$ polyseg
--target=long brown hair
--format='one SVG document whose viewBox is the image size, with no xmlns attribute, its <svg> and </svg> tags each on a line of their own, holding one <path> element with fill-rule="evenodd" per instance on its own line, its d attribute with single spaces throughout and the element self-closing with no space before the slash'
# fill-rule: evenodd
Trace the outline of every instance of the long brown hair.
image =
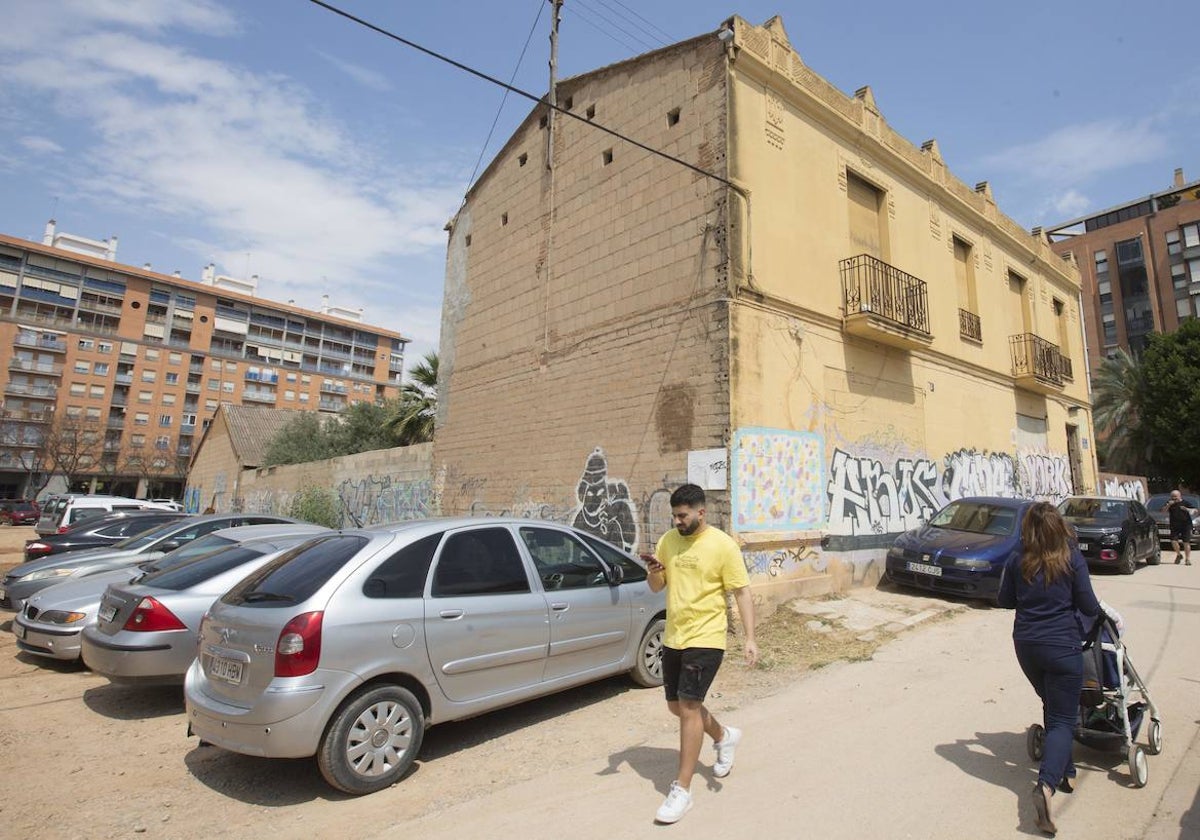
<svg viewBox="0 0 1200 840">
<path fill-rule="evenodd" d="M 1021 528 L 1021 537 L 1024 551 L 1020 565 L 1022 578 L 1030 584 L 1040 571 L 1047 585 L 1051 584 L 1060 577 L 1071 573 L 1070 553 L 1073 531 L 1054 505 L 1048 502 L 1039 502 L 1031 506 L 1025 515 Z"/>
</svg>

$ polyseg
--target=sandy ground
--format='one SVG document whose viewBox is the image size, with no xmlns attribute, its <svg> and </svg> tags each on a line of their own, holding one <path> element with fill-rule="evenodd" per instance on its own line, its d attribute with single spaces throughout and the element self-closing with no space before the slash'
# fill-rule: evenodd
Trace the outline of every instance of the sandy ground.
<svg viewBox="0 0 1200 840">
<path fill-rule="evenodd" d="M 676 727 L 657 690 L 640 689 L 621 676 L 474 719 L 430 728 L 416 769 L 394 788 L 364 798 L 345 797 L 324 784 L 313 760 L 265 760 L 230 754 L 187 737 L 181 689 L 115 686 L 78 665 L 56 663 L 16 651 L 9 612 L 0 616 L 0 758 L 6 771 L 0 806 L 0 836 L 19 837 L 112 838 L 137 836 L 166 838 L 257 837 L 271 831 L 281 836 L 361 837 L 462 804 L 576 762 L 581 755 L 616 755 L 639 744 L 670 738 Z M 735 724 L 739 709 L 791 685 L 813 666 L 841 657 L 868 658 L 880 640 L 859 641 L 860 630 L 813 632 L 812 617 L 788 613 L 766 623 L 760 635 L 767 667 L 749 670 L 735 656 L 727 659 L 710 696 L 710 708 Z M 32 527 L 0 527 L 0 573 L 20 561 L 20 549 L 33 534 Z"/>
</svg>

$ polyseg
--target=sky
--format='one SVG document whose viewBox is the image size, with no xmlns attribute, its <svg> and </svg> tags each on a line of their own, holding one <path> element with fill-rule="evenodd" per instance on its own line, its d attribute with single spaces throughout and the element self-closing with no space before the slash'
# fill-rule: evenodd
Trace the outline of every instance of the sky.
<svg viewBox="0 0 1200 840">
<path fill-rule="evenodd" d="M 99 240 L 119 235 L 117 261 L 197 280 L 208 262 L 233 277 L 259 276 L 258 296 L 318 310 L 325 294 L 332 305 L 363 309 L 363 321 L 410 337 L 409 362 L 438 346 L 447 223 L 469 185 L 528 113 L 532 103 L 303 0 L 0 0 L 0 233 L 40 241 L 47 219 L 56 218 L 59 230 Z M 1200 66 L 1187 36 L 1200 22 L 1200 6 L 1187 0 L 1072 4 L 863 1 L 855 4 L 744 0 L 564 0 L 559 47 L 559 77 L 570 77 L 717 28 L 734 13 L 758 25 L 779 13 L 793 45 L 807 65 L 848 95 L 868 84 L 888 124 L 916 145 L 935 137 L 951 171 L 968 184 L 989 180 L 1000 209 L 1026 228 L 1063 221 L 1170 187 L 1177 166 L 1189 181 L 1200 179 Z M 331 0 L 333 6 L 541 97 L 548 87 L 550 9 L 547 0 Z"/>
</svg>

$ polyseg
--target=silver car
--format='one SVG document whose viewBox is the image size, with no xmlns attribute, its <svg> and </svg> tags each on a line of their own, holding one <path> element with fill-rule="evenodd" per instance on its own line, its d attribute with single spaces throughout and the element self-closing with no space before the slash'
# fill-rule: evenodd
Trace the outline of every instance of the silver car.
<svg viewBox="0 0 1200 840">
<path fill-rule="evenodd" d="M 650 592 L 641 562 L 591 535 L 565 526 L 535 520 L 463 518 L 415 521 L 321 536 L 286 552 L 246 578 L 217 601 L 201 623 L 197 656 L 184 679 L 189 732 L 209 743 L 246 755 L 286 758 L 315 756 L 322 775 L 335 788 L 354 795 L 374 792 L 399 781 L 417 757 L 427 725 L 463 718 L 626 671 L 641 685 L 661 685 L 661 645 L 665 614 L 664 594 Z"/>
<path fill-rule="evenodd" d="M 196 632 L 204 615 L 216 599 L 249 574 L 285 550 L 330 530 L 313 524 L 238 528 L 228 532 L 276 531 L 262 536 L 247 535 L 240 541 L 173 567 L 151 572 L 132 581 L 109 584 L 98 604 L 97 621 L 82 628 L 82 659 L 90 669 L 116 683 L 180 684 L 196 653 Z"/>
<path fill-rule="evenodd" d="M 227 527 L 193 539 L 165 554 L 153 553 L 142 563 L 94 572 L 88 568 L 78 569 L 58 582 L 32 594 L 13 621 L 12 628 L 18 649 L 40 657 L 62 660 L 78 660 L 81 655 L 81 635 L 84 628 L 94 624 L 103 593 L 110 584 L 126 584 L 147 574 L 173 568 L 227 548 L 243 540 L 294 533 L 308 535 L 327 530 L 310 524 L 288 523 Z"/>
</svg>

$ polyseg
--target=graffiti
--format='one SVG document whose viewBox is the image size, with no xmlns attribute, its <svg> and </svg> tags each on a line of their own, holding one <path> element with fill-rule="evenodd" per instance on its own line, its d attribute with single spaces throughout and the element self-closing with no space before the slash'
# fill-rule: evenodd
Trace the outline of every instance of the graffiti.
<svg viewBox="0 0 1200 840">
<path fill-rule="evenodd" d="M 469 515 L 479 517 L 512 517 L 560 522 L 565 522 L 570 514 L 559 507 L 546 502 L 528 501 L 500 509 L 490 509 L 483 500 L 475 499 L 469 507 Z"/>
<path fill-rule="evenodd" d="M 1147 497 L 1146 485 L 1144 479 L 1138 477 L 1109 474 L 1102 474 L 1099 476 L 1100 482 L 1100 493 L 1105 496 L 1131 499 L 1144 503 Z"/>
<path fill-rule="evenodd" d="M 571 522 L 573 526 L 630 551 L 634 550 L 638 542 L 637 517 L 627 483 L 622 480 L 609 480 L 607 459 L 601 447 L 596 447 L 586 461 L 584 469 L 576 488 L 576 493 L 579 504 L 572 513 Z"/>
<path fill-rule="evenodd" d="M 813 433 L 766 429 L 744 429 L 735 434 L 732 450 L 732 513 L 736 529 L 741 531 L 819 528 L 824 519 L 823 444 L 821 436 Z"/>
<path fill-rule="evenodd" d="M 743 551 L 743 558 L 749 575 L 763 575 L 773 578 L 793 576 L 803 572 L 824 572 L 826 564 L 822 554 L 811 545 L 798 545 L 758 551 Z"/>
<path fill-rule="evenodd" d="M 830 477 L 826 489 L 830 505 L 828 528 L 831 534 L 844 535 L 894 534 L 916 527 L 938 509 L 954 499 L 977 495 L 1038 498 L 1060 500 L 1073 492 L 1067 457 L 1034 452 L 1021 453 L 1017 456 L 962 448 L 945 456 L 941 465 L 930 459 L 897 459 L 890 468 L 876 458 L 855 456 L 836 448 L 831 460 Z"/>
<path fill-rule="evenodd" d="M 185 513 L 198 513 L 201 509 L 202 490 L 197 487 L 189 487 L 185 492 L 183 501 Z"/>
<path fill-rule="evenodd" d="M 391 475 L 369 475 L 362 479 L 344 479 L 335 490 L 339 500 L 344 524 L 352 524 L 358 527 L 421 518 L 429 515 L 429 507 L 432 495 L 432 481 L 428 479 L 402 481 L 394 479 Z"/>
</svg>

